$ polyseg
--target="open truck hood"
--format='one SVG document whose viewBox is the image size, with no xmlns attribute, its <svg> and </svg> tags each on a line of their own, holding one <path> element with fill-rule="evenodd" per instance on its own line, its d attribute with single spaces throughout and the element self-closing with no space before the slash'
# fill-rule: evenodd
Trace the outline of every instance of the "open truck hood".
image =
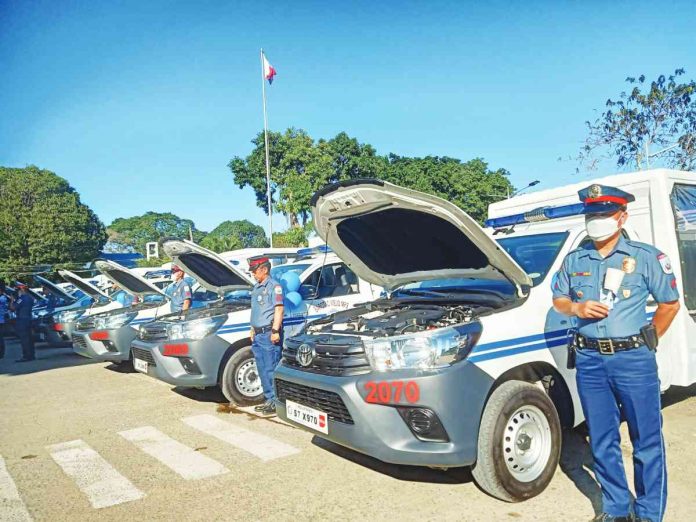
<svg viewBox="0 0 696 522">
<path fill-rule="evenodd" d="M 328 246 L 362 279 L 391 290 L 408 283 L 445 278 L 507 279 L 515 285 L 520 295 L 526 295 L 532 284 L 531 278 L 520 267 L 492 238 L 488 236 L 477 222 L 457 206 L 443 199 L 378 180 L 366 179 L 347 181 L 327 186 L 317 192 L 311 201 L 315 230 Z"/>
<path fill-rule="evenodd" d="M 164 292 L 148 281 L 133 271 L 113 261 L 99 259 L 94 262 L 96 267 L 105 277 L 132 295 L 140 297 L 150 294 L 155 294 L 164 296 L 168 299 Z"/>
<path fill-rule="evenodd" d="M 45 287 L 56 297 L 63 300 L 66 304 L 70 304 L 75 302 L 76 300 L 73 296 L 54 283 L 47 279 L 39 275 L 35 275 L 34 278 L 38 283 Z"/>
<path fill-rule="evenodd" d="M 67 270 L 59 270 L 58 273 L 63 279 L 93 298 L 97 301 L 102 298 L 110 299 L 107 294 L 93 284 L 78 276 L 72 272 Z"/>
<path fill-rule="evenodd" d="M 195 278 L 204 287 L 222 296 L 230 290 L 249 289 L 253 286 L 249 278 L 231 264 L 223 259 L 217 254 L 190 241 L 177 239 L 169 239 L 162 242 L 162 247 L 167 255 L 175 259 L 175 263 Z"/>
</svg>

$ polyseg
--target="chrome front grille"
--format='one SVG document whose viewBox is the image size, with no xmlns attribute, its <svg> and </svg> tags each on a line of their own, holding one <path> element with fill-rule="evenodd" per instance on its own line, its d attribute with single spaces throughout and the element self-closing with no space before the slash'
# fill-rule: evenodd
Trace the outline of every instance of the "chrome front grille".
<svg viewBox="0 0 696 522">
<path fill-rule="evenodd" d="M 159 341 L 167 339 L 167 329 L 166 324 L 155 322 L 151 322 L 149 323 L 144 323 L 140 325 L 138 333 L 138 339 L 146 341 Z"/>
<path fill-rule="evenodd" d="M 312 335 L 305 334 L 287 340 L 284 344 L 283 355 L 284 363 L 294 368 L 315 373 L 330 375 L 355 375 L 367 373 L 371 370 L 369 363 L 366 357 L 361 339 L 356 336 L 335 336 L 326 334 Z M 298 357 L 298 351 L 304 344 L 312 351 L 311 363 L 303 365 Z"/>
</svg>

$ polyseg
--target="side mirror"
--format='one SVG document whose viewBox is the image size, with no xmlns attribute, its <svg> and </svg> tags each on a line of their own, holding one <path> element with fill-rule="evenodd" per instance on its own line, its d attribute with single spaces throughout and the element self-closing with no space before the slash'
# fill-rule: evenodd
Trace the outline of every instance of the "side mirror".
<svg viewBox="0 0 696 522">
<path fill-rule="evenodd" d="M 312 300 L 317 298 L 318 294 L 316 287 L 308 284 L 305 284 L 300 286 L 299 292 L 304 300 Z"/>
</svg>

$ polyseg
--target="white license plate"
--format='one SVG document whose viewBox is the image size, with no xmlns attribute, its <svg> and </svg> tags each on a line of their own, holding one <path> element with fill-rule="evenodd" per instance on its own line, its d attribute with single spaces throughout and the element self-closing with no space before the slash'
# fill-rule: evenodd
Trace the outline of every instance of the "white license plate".
<svg viewBox="0 0 696 522">
<path fill-rule="evenodd" d="M 328 415 L 324 412 L 286 399 L 286 412 L 288 419 L 297 423 L 308 427 L 325 434 L 328 434 Z"/>
<path fill-rule="evenodd" d="M 148 373 L 148 363 L 145 361 L 140 359 L 134 358 L 133 361 L 133 365 L 135 370 L 145 373 Z"/>
</svg>

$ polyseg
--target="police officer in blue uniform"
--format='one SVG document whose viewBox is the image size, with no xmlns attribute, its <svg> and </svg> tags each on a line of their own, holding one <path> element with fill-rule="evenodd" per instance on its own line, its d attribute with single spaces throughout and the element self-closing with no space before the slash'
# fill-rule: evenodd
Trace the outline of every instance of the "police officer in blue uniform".
<svg viewBox="0 0 696 522">
<path fill-rule="evenodd" d="M 126 308 L 132 306 L 135 300 L 134 296 L 128 293 L 118 286 L 115 283 L 112 287 L 112 295 L 114 300 L 120 304 L 122 308 Z"/>
<path fill-rule="evenodd" d="M 626 239 L 621 231 L 628 217 L 627 204 L 635 200 L 633 195 L 614 187 L 593 185 L 580 191 L 579 196 L 584 205 L 587 232 L 592 242 L 569 253 L 553 284 L 553 305 L 557 311 L 575 319 L 577 327 L 569 354 L 569 360 L 575 359 L 577 386 L 584 414 L 587 421 L 594 460 L 594 473 L 602 489 L 603 513 L 592 519 L 599 521 L 661 521 L 664 515 L 667 493 L 667 475 L 662 427 L 660 390 L 655 353 L 658 338 L 666 332 L 679 308 L 677 284 L 669 258 L 651 245 Z M 628 487 L 621 454 L 619 426 L 622 416 L 627 421 L 633 452 L 636 498 L 631 515 L 631 494 Z M 650 323 L 646 318 L 646 304 L 650 294 L 659 305 Z"/>
<path fill-rule="evenodd" d="M 177 265 L 172 265 L 171 271 L 173 281 L 165 290 L 165 294 L 170 298 L 171 308 L 172 312 L 185 312 L 191 307 L 192 299 L 192 290 L 190 285 L 185 280 L 183 270 Z"/>
<path fill-rule="evenodd" d="M 46 300 L 46 313 L 50 313 L 54 312 L 57 305 L 57 298 L 46 285 L 42 285 L 42 293 Z"/>
<path fill-rule="evenodd" d="M 270 276 L 271 263 L 267 257 L 249 259 L 249 269 L 257 283 L 253 287 L 251 294 L 251 326 L 250 335 L 252 342 L 252 350 L 256 361 L 257 369 L 261 382 L 265 399 L 265 403 L 256 407 L 256 411 L 269 415 L 276 414 L 275 395 L 273 387 L 273 373 L 281 358 L 282 336 L 282 325 L 284 310 L 284 296 L 282 286 Z"/>
<path fill-rule="evenodd" d="M 5 282 L 0 279 L 0 359 L 5 357 L 5 339 L 6 329 L 9 313 L 10 299 L 6 292 Z"/>
<path fill-rule="evenodd" d="M 22 357 L 15 362 L 27 362 L 35 359 L 35 349 L 31 329 L 32 315 L 32 311 L 34 304 L 34 300 L 28 292 L 28 287 L 19 282 L 16 286 L 19 292 L 18 297 L 11 305 L 11 309 L 15 312 L 15 327 L 17 336 L 20 341 L 22 349 Z"/>
</svg>

